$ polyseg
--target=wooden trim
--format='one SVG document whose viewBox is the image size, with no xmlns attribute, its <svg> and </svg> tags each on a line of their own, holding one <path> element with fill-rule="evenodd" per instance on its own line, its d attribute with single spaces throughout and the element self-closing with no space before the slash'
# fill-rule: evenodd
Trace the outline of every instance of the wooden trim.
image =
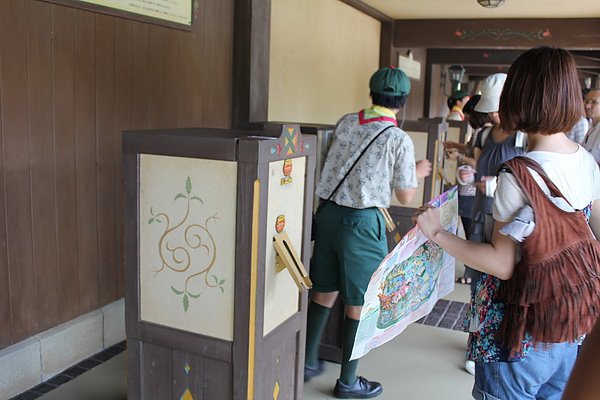
<svg viewBox="0 0 600 400">
<path fill-rule="evenodd" d="M 381 67 L 392 66 L 397 66 L 398 58 L 394 57 L 395 53 L 393 44 L 394 30 L 394 23 L 387 21 L 381 21 L 380 46 L 380 58 L 379 62 Z"/>
<path fill-rule="evenodd" d="M 416 20 L 396 20 L 393 43 L 397 47 L 420 47 L 429 48 L 433 47 L 444 48 L 494 48 L 527 49 L 541 45 L 555 46 L 571 49 L 582 49 L 587 50 L 600 49 L 600 18 L 580 18 L 578 19 L 482 19 Z"/>
<path fill-rule="evenodd" d="M 393 22 L 393 19 L 387 15 L 360 0 L 339 0 L 342 2 L 352 7 L 369 16 L 382 22 Z"/>
<path fill-rule="evenodd" d="M 46 2 L 93 12 L 127 19 L 181 30 L 188 31 L 192 31 L 197 18 L 192 7 L 191 15 L 191 25 L 181 24 L 130 12 L 125 11 L 81 1 L 71 0 L 39 0 Z"/>
<path fill-rule="evenodd" d="M 232 127 L 237 128 L 248 128 L 252 122 L 266 121 L 268 117 L 268 103 L 269 81 L 271 6 L 271 0 L 239 0 L 235 2 L 234 19 L 233 81 L 232 112 Z"/>
<path fill-rule="evenodd" d="M 248 338 L 248 365 L 247 388 L 247 399 L 252 400 L 254 397 L 254 387 L 256 331 L 256 309 L 257 287 L 258 261 L 259 232 L 260 202 L 260 180 L 256 179 L 253 185 L 252 229 L 251 244 L 251 261 L 250 284 L 250 306 L 248 322 L 249 331 Z"/>
</svg>

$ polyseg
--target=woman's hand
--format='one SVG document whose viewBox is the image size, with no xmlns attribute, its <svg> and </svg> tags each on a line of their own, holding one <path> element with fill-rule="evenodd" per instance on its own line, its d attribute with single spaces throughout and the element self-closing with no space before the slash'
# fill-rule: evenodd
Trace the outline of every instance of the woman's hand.
<svg viewBox="0 0 600 400">
<path fill-rule="evenodd" d="M 428 159 L 424 159 L 416 162 L 416 174 L 417 178 L 422 178 L 426 177 L 430 175 L 432 170 L 432 164 Z"/>
<path fill-rule="evenodd" d="M 429 205 L 423 205 L 416 210 L 413 214 L 412 219 L 418 226 L 424 234 L 428 239 L 433 240 L 436 232 L 443 231 L 444 229 L 441 223 L 440 210 Z"/>
<path fill-rule="evenodd" d="M 462 154 L 456 149 L 453 148 L 445 151 L 445 155 L 447 159 L 455 161 L 459 160 Z"/>
<path fill-rule="evenodd" d="M 464 185 L 469 184 L 474 182 L 476 170 L 469 166 L 462 166 L 458 168 L 457 173 L 458 171 L 457 176 L 460 184 Z"/>
</svg>

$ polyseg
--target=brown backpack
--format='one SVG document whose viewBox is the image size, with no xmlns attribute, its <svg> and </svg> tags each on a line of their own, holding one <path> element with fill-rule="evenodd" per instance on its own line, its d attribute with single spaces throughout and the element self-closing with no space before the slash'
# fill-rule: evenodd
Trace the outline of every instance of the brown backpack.
<svg viewBox="0 0 600 400">
<path fill-rule="evenodd" d="M 530 203 L 535 215 L 535 230 L 521 244 L 522 259 L 517 263 L 512 278 L 502 282 L 498 294 L 500 300 L 506 302 L 504 317 L 498 333 L 498 340 L 509 348 L 511 355 L 522 351 L 522 342 L 527 332 L 536 343 L 557 343 L 577 340 L 582 335 L 591 331 L 600 313 L 600 243 L 594 236 L 582 211 L 568 212 L 560 209 L 549 199 L 536 182 L 527 167 L 537 172 L 543 179 L 553 196 L 564 197 L 556 186 L 546 175 L 539 164 L 527 157 L 518 156 L 505 163 L 515 177 Z"/>
</svg>

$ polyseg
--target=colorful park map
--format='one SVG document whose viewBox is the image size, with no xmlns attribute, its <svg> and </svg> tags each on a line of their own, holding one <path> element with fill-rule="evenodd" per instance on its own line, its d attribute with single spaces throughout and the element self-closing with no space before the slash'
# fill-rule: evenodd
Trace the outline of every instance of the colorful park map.
<svg viewBox="0 0 600 400">
<path fill-rule="evenodd" d="M 426 238 L 419 228 L 415 227 L 407 233 L 386 257 L 372 276 L 367 290 L 351 359 L 360 358 L 374 348 L 383 344 L 397 336 L 411 323 L 427 315 L 433 308 L 438 299 L 450 293 L 454 288 L 455 262 L 454 258 Z M 459 225 L 457 191 L 455 186 L 428 203 L 440 208 L 442 224 L 446 230 L 456 233 Z"/>
</svg>

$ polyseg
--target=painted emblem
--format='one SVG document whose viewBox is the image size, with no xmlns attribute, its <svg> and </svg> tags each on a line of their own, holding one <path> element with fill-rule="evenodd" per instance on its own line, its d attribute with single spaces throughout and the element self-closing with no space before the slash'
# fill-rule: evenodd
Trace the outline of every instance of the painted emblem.
<svg viewBox="0 0 600 400">
<path fill-rule="evenodd" d="M 277 233 L 281 233 L 284 230 L 285 226 L 285 215 L 279 215 L 276 220 L 275 228 Z"/>
<path fill-rule="evenodd" d="M 292 179 L 291 174 L 293 168 L 292 159 L 285 159 L 283 165 L 283 173 L 284 177 L 281 179 L 280 184 L 282 185 L 286 185 L 292 183 Z"/>
</svg>

